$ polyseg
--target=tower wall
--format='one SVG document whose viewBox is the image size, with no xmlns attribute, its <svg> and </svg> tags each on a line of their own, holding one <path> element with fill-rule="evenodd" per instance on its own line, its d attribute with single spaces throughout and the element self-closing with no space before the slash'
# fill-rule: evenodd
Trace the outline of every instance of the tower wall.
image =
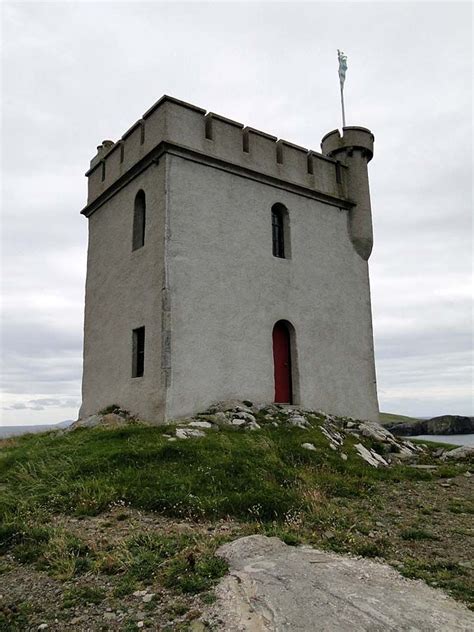
<svg viewBox="0 0 474 632">
<path fill-rule="evenodd" d="M 169 264 L 172 302 L 171 331 L 171 383 L 167 416 L 174 419 L 203 409 L 216 400 L 234 398 L 270 403 L 274 398 L 272 330 L 277 320 L 288 320 L 295 329 L 296 356 L 294 370 L 295 403 L 333 413 L 378 420 L 378 407 L 376 393 L 367 262 L 361 259 L 354 250 L 346 228 L 346 212 L 327 204 L 259 182 L 253 182 L 234 174 L 175 156 L 169 156 L 170 227 Z M 288 209 L 291 258 L 277 259 L 272 253 L 271 208 L 278 201 Z"/>
<path fill-rule="evenodd" d="M 163 420 L 165 412 L 165 390 L 162 383 L 161 366 L 162 312 L 162 285 L 164 270 L 165 164 L 150 167 L 126 187 L 121 190 L 89 218 L 89 233 L 85 309 L 84 338 L 83 399 L 79 417 L 88 416 L 111 404 L 117 404 L 146 420 Z M 132 252 L 132 232 L 135 196 L 141 188 L 146 194 L 146 229 L 144 246 Z M 145 340 L 146 348 L 144 377 L 132 379 L 132 330 L 145 325 Z"/>
</svg>

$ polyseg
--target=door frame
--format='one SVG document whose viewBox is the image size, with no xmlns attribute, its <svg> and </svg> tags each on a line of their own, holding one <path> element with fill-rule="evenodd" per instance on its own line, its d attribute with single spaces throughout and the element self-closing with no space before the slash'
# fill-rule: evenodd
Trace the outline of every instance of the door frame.
<svg viewBox="0 0 474 632">
<path fill-rule="evenodd" d="M 272 401 L 275 403 L 284 403 L 282 402 L 275 402 L 276 387 L 275 378 L 275 366 L 274 347 L 273 336 L 276 325 L 283 325 L 285 328 L 288 336 L 289 352 L 289 368 L 290 390 L 290 402 L 283 402 L 292 405 L 299 403 L 299 388 L 297 356 L 296 337 L 295 329 L 292 323 L 285 319 L 280 319 L 273 324 L 271 336 L 272 343 L 271 348 L 272 352 L 273 384 L 273 394 Z"/>
</svg>

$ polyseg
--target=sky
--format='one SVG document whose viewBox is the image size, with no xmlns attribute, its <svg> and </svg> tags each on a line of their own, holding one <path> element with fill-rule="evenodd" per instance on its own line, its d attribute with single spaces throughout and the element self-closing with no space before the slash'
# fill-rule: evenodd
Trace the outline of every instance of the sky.
<svg viewBox="0 0 474 632">
<path fill-rule="evenodd" d="M 102 139 L 116 140 L 164 93 L 317 151 L 323 134 L 341 126 L 337 48 L 349 55 L 345 92 L 347 124 L 369 127 L 376 137 L 374 160 L 369 164 L 375 240 L 370 269 L 378 391 L 381 411 L 429 417 L 445 413 L 473 415 L 472 208 L 472 111 L 472 4 L 451 2 L 211 3 L 65 2 L 5 2 L 1 5 L 2 297 L 2 396 L 0 425 L 47 423 L 76 418 L 81 397 L 83 304 L 86 267 L 87 221 L 80 213 L 86 202 L 86 168 Z"/>
</svg>

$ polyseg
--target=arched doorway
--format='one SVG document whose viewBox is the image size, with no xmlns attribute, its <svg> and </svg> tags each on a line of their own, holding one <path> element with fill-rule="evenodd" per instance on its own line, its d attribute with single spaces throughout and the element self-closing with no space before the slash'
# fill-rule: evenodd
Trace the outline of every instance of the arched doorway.
<svg viewBox="0 0 474 632">
<path fill-rule="evenodd" d="M 291 366 L 291 345 L 290 326 L 287 322 L 282 320 L 277 322 L 273 329 L 273 347 L 275 392 L 274 399 L 275 403 L 293 403 L 292 367 Z"/>
</svg>

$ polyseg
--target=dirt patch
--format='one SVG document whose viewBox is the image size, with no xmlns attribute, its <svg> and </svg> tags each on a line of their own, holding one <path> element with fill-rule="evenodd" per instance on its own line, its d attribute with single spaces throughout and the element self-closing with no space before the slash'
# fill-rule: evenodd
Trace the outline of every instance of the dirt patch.
<svg viewBox="0 0 474 632">
<path fill-rule="evenodd" d="M 141 537 L 146 544 L 150 538 L 169 540 L 170 537 L 191 536 L 199 548 L 201 540 L 220 542 L 242 534 L 242 528 L 228 520 L 208 523 L 177 522 L 154 514 L 141 512 L 119 506 L 99 516 L 79 519 L 65 516 L 52 516 L 51 527 L 79 538 L 94 563 L 91 569 L 67 579 L 56 579 L 48 575 L 47 570 L 38 570 L 34 564 L 23 564 L 10 553 L 0 557 L 1 586 L 0 601 L 0 631 L 16 631 L 37 630 L 41 624 L 48 624 L 47 630 L 55 631 L 72 630 L 79 632 L 89 632 L 107 630 L 187 630 L 189 626 L 213 600 L 212 591 L 192 587 L 190 593 L 178 576 L 177 585 L 167 589 L 152 570 L 147 574 L 148 550 L 126 548 L 132 537 L 139 543 Z M 143 570 L 130 578 L 118 563 L 124 556 L 135 555 Z M 189 546 L 189 565 L 199 564 L 198 554 Z"/>
</svg>

